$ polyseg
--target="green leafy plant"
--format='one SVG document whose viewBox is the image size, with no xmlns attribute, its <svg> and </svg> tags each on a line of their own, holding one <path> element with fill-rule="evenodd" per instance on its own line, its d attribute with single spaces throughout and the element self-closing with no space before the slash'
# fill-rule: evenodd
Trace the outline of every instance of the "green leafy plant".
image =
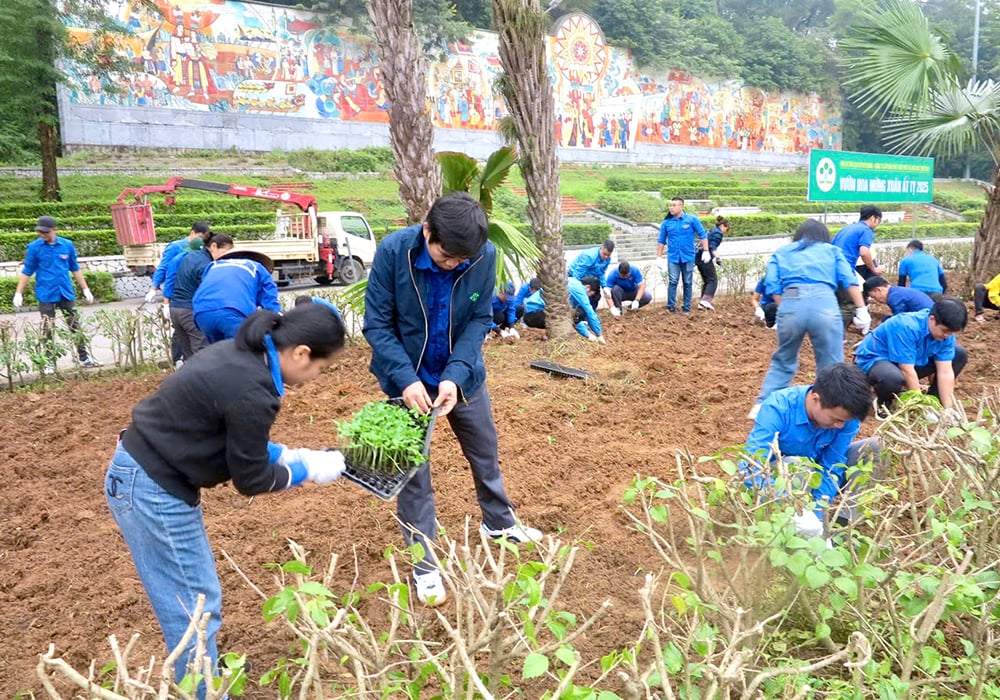
<svg viewBox="0 0 1000 700">
<path fill-rule="evenodd" d="M 424 460 L 423 451 L 426 431 L 431 416 L 385 401 L 378 401 L 367 404 L 348 421 L 337 421 L 338 436 L 343 443 L 343 451 L 347 460 L 355 466 L 362 465 L 373 471 L 388 473 L 405 472 L 412 466 L 421 464 Z"/>
</svg>

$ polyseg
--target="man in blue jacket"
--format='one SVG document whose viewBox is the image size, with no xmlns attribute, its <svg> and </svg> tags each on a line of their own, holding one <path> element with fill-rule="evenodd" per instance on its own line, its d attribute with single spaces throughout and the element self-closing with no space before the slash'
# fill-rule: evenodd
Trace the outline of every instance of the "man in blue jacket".
<svg viewBox="0 0 1000 700">
<path fill-rule="evenodd" d="M 656 259 L 658 264 L 662 264 L 665 248 L 668 271 L 668 285 L 667 308 L 669 312 L 676 312 L 676 297 L 678 280 L 683 276 L 683 297 L 682 312 L 690 313 L 693 293 L 693 272 L 695 265 L 696 248 L 701 247 L 701 260 L 706 263 L 712 261 L 707 235 L 701 221 L 694 215 L 684 212 L 684 200 L 676 196 L 670 202 L 668 215 L 661 224 L 657 245 Z"/>
<path fill-rule="evenodd" d="M 860 208 L 859 221 L 844 227 L 837 233 L 832 242 L 836 246 L 840 247 L 849 263 L 864 280 L 872 276 L 884 274 L 885 270 L 877 264 L 872 255 L 871 250 L 874 240 L 874 231 L 880 224 L 882 220 L 882 212 L 877 206 L 867 205 Z M 860 257 L 861 264 L 857 264 Z"/>
<path fill-rule="evenodd" d="M 182 256 L 175 257 L 163 287 L 164 300 L 169 302 L 170 317 L 177 337 L 181 345 L 183 360 L 187 361 L 196 353 L 208 345 L 207 339 L 194 320 L 193 299 L 200 285 L 206 269 L 212 262 L 233 249 L 234 243 L 231 237 L 225 234 L 213 234 L 203 247 Z"/>
<path fill-rule="evenodd" d="M 491 538 L 505 538 L 515 543 L 541 540 L 541 532 L 518 523 L 505 490 L 498 462 L 498 443 L 481 348 L 492 321 L 491 300 L 495 286 L 496 250 L 487 240 L 488 222 L 481 205 L 465 193 L 453 193 L 441 197 L 432 205 L 424 223 L 396 231 L 381 242 L 375 255 L 365 295 L 364 335 L 373 350 L 370 368 L 388 397 L 401 396 L 406 406 L 428 413 L 436 406 L 440 416 L 446 416 L 470 465 L 482 516 L 481 531 Z M 420 543 L 428 556 L 438 527 L 429 464 L 412 477 L 397 497 L 397 510 L 406 544 Z M 418 600 L 432 606 L 443 603 L 447 594 L 432 557 L 426 556 L 416 565 L 415 580 Z"/>
<path fill-rule="evenodd" d="M 636 310 L 652 302 L 652 296 L 646 289 L 645 281 L 641 272 L 638 268 L 631 266 L 627 261 L 621 261 L 617 268 L 612 269 L 607 275 L 604 286 L 604 293 L 612 316 L 620 316 L 623 310 Z"/>
<path fill-rule="evenodd" d="M 947 282 L 943 268 L 937 258 L 923 251 L 923 243 L 915 238 L 908 243 L 904 257 L 900 262 L 898 272 L 899 276 L 898 283 L 899 287 L 906 287 L 908 282 L 911 288 L 932 295 L 939 295 L 947 292 Z"/>
<path fill-rule="evenodd" d="M 70 279 L 71 272 L 79 284 L 88 303 L 93 303 L 94 297 L 79 266 L 75 247 L 71 241 L 56 235 L 57 222 L 52 216 L 40 216 L 35 224 L 38 238 L 30 243 L 26 249 L 24 262 L 13 297 L 13 308 L 20 308 L 23 303 L 23 292 L 31 276 L 36 275 L 35 293 L 43 323 L 43 328 L 49 347 L 53 346 L 52 336 L 55 323 L 55 312 L 57 308 L 61 311 L 70 330 L 77 339 L 77 351 L 81 365 L 85 367 L 96 367 L 100 365 L 90 356 L 85 338 L 80 329 L 75 304 L 75 292 Z M 42 373 L 54 373 L 56 358 L 53 354 L 42 369 Z"/>
<path fill-rule="evenodd" d="M 272 276 L 273 263 L 266 256 L 248 251 L 235 251 L 224 254 L 206 267 L 199 285 L 192 299 L 194 320 L 209 344 L 235 337 L 242 322 L 259 308 L 268 309 L 280 313 L 282 309 L 278 299 L 277 287 Z"/>
<path fill-rule="evenodd" d="M 600 300 L 600 292 L 601 282 L 604 280 L 615 245 L 613 241 L 608 239 L 600 246 L 580 252 L 569 266 L 568 271 L 569 276 L 578 280 L 591 289 L 597 289 L 589 297 L 592 307 L 596 310 Z"/>
<path fill-rule="evenodd" d="M 870 298 L 880 303 L 887 305 L 893 315 L 903 313 L 919 311 L 932 308 L 935 301 L 927 294 L 917 289 L 891 285 L 884 277 L 877 275 L 866 280 L 863 286 L 863 292 L 866 298 Z"/>
</svg>

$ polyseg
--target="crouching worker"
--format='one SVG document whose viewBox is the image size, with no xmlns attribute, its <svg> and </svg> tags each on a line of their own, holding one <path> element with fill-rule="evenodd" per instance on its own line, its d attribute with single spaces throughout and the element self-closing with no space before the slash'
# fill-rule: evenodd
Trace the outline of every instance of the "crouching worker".
<svg viewBox="0 0 1000 700">
<path fill-rule="evenodd" d="M 339 452 L 289 448 L 269 442 L 269 431 L 276 418 L 285 385 L 295 386 L 311 381 L 332 364 L 335 353 L 344 347 L 345 329 L 338 315 L 321 303 L 297 306 L 283 316 L 268 310 L 256 311 L 240 328 L 235 339 L 216 343 L 195 354 L 178 372 L 167 377 L 156 392 L 133 407 L 131 424 L 123 431 L 106 475 L 104 496 L 127 545 L 170 651 L 181 642 L 199 594 L 205 595 L 205 612 L 209 614 L 205 652 L 214 665 L 218 657 L 216 636 L 221 624 L 221 588 L 203 519 L 199 491 L 231 480 L 237 491 L 248 496 L 285 489 L 309 481 L 322 485 L 339 477 L 345 464 Z M 194 656 L 197 639 L 193 636 L 174 664 L 175 679 L 183 679 Z"/>
<path fill-rule="evenodd" d="M 623 310 L 636 310 L 652 302 L 652 296 L 646 289 L 645 281 L 641 272 L 638 268 L 633 267 L 627 262 L 623 261 L 608 273 L 605 283 L 604 293 L 612 316 L 620 316 Z"/>
<path fill-rule="evenodd" d="M 509 338 L 518 339 L 520 335 L 514 326 L 519 318 L 516 303 L 514 284 L 510 281 L 503 285 L 498 287 L 492 299 L 492 315 L 491 334 L 498 334 L 503 338 Z"/>
<path fill-rule="evenodd" d="M 818 487 L 811 489 L 814 507 L 795 516 L 795 529 L 809 537 L 825 535 L 824 518 L 831 511 L 839 522 L 848 523 L 855 518 L 854 498 L 861 484 L 855 475 L 848 475 L 848 468 L 858 465 L 861 460 L 877 461 L 880 456 L 876 439 L 853 441 L 871 406 L 871 397 L 867 379 L 859 367 L 838 362 L 819 371 L 812 386 L 793 386 L 772 392 L 763 402 L 747 441 L 746 452 L 758 465 L 770 463 L 774 457 L 772 446 L 776 439 L 782 459 L 804 458 L 813 461 L 821 478 Z M 748 488 L 765 488 L 773 483 L 772 477 L 744 463 Z M 810 479 L 810 474 L 800 473 L 803 484 Z M 840 497 L 835 510 L 830 510 Z"/>
</svg>

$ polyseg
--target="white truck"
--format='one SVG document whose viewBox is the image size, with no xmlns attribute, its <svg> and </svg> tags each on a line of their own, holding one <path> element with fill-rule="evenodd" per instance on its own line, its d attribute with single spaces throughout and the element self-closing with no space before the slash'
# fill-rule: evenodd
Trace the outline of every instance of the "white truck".
<svg viewBox="0 0 1000 700">
<path fill-rule="evenodd" d="M 311 195 L 281 190 L 172 177 L 164 184 L 125 189 L 110 208 L 118 243 L 123 246 L 127 266 L 138 274 L 151 274 L 158 263 L 166 243 L 156 241 L 152 207 L 147 195 L 163 193 L 166 205 L 173 205 L 178 187 L 268 200 L 278 204 L 273 237 L 235 241 L 236 250 L 252 250 L 266 255 L 273 260 L 275 281 L 282 287 L 294 279 L 311 278 L 322 284 L 342 283 L 351 284 L 364 278 L 374 259 L 376 240 L 369 224 L 361 213 L 342 211 L 317 211 L 316 199 Z M 287 209 L 282 205 L 293 205 L 297 210 Z"/>
</svg>

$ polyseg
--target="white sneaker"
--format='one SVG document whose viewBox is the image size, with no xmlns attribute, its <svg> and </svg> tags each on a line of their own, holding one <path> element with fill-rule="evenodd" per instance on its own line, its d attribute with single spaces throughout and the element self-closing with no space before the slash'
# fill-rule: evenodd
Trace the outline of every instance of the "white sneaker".
<svg viewBox="0 0 1000 700">
<path fill-rule="evenodd" d="M 415 574 L 414 577 L 417 598 L 421 603 L 431 607 L 435 607 L 444 603 L 447 599 L 447 593 L 440 572 L 436 570 L 423 574 Z"/>
<path fill-rule="evenodd" d="M 540 530 L 526 526 L 520 523 L 516 523 L 509 527 L 495 530 L 487 527 L 483 522 L 480 529 L 486 536 L 492 539 L 498 539 L 505 538 L 511 542 L 517 544 L 529 542 L 541 542 L 543 534 Z"/>
<path fill-rule="evenodd" d="M 615 317 L 619 317 L 622 315 L 622 311 L 618 307 L 612 306 L 610 310 L 611 315 Z"/>
<path fill-rule="evenodd" d="M 754 405 L 748 413 L 747 418 L 751 420 L 755 420 L 761 408 L 762 403 L 755 403 Z"/>
<path fill-rule="evenodd" d="M 52 375 L 56 373 L 56 368 L 55 364 L 50 363 L 43 366 L 41 370 L 41 375 Z"/>
<path fill-rule="evenodd" d="M 699 308 L 707 310 L 714 310 L 714 306 L 711 301 L 703 299 L 699 301 Z"/>
</svg>

